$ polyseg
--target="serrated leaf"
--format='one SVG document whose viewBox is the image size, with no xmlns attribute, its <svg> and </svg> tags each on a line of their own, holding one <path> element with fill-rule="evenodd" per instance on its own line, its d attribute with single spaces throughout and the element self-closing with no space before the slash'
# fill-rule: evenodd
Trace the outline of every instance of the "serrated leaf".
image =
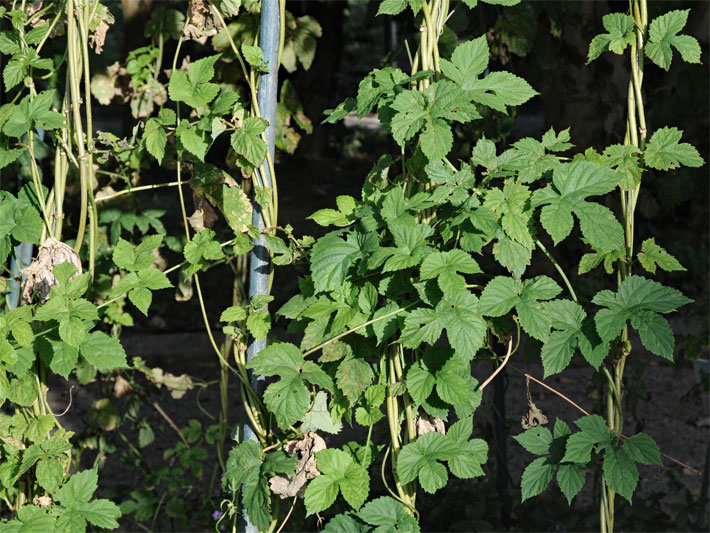
<svg viewBox="0 0 710 533">
<path fill-rule="evenodd" d="M 596 35 L 590 44 L 587 63 L 589 63 L 598 57 L 605 51 L 611 51 L 617 54 L 622 54 L 626 47 L 631 46 L 635 41 L 634 22 L 632 17 L 623 13 L 613 13 L 603 16 L 603 25 L 608 33 Z"/>
<path fill-rule="evenodd" d="M 645 433 L 638 433 L 624 441 L 622 448 L 632 460 L 647 465 L 662 465 L 660 451 L 657 444 L 650 436 Z"/>
<path fill-rule="evenodd" d="M 368 502 L 359 512 L 357 516 L 365 522 L 374 526 L 379 526 L 374 530 L 382 533 L 399 531 L 411 533 L 419 533 L 420 529 L 418 522 L 409 513 L 402 503 L 388 496 L 384 496 Z"/>
<path fill-rule="evenodd" d="M 684 61 L 691 63 L 700 63 L 701 50 L 698 41 L 691 36 L 678 34 L 686 24 L 690 9 L 686 10 L 674 10 L 655 18 L 649 26 L 648 41 L 645 47 L 646 56 L 661 68 L 668 70 L 672 60 L 672 46 L 680 53 Z"/>
<path fill-rule="evenodd" d="M 638 483 L 639 474 L 636 466 L 626 451 L 623 449 L 610 449 L 605 453 L 603 467 L 604 480 L 610 488 L 623 497 L 631 504 L 631 499 Z"/>
<path fill-rule="evenodd" d="M 539 494 L 547 488 L 553 476 L 556 466 L 555 464 L 550 464 L 547 457 L 539 457 L 530 463 L 524 470 L 521 480 L 521 501 L 524 501 Z"/>
<path fill-rule="evenodd" d="M 566 300 L 555 300 L 544 304 L 545 313 L 550 317 L 550 325 L 554 330 L 546 343 L 542 346 L 541 355 L 545 377 L 558 373 L 568 366 L 576 348 L 579 347 L 583 355 L 592 366 L 598 368 L 608 351 L 608 343 L 603 343 L 597 336 L 593 327 L 589 328 L 590 319 L 586 319 L 586 314 L 579 304 Z"/>
<path fill-rule="evenodd" d="M 703 165 L 704 161 L 695 148 L 691 145 L 687 143 L 679 143 L 682 136 L 682 132 L 676 128 L 663 127 L 655 132 L 646 146 L 644 157 L 645 163 L 649 166 L 661 170 L 676 169 L 682 165 L 690 167 L 699 167 Z"/>
<path fill-rule="evenodd" d="M 354 509 L 360 508 L 367 498 L 369 491 L 369 483 L 370 479 L 366 469 L 355 461 L 351 455 L 344 451 L 336 449 L 327 449 L 316 452 L 316 465 L 321 474 L 309 483 L 306 489 L 304 498 L 308 516 L 317 513 L 331 506 L 340 491 L 344 498 Z"/>
<path fill-rule="evenodd" d="M 490 72 L 484 79 L 467 79 L 462 85 L 462 89 L 469 91 L 468 96 L 475 101 L 499 111 L 506 112 L 506 106 L 519 106 L 526 102 L 539 93 L 532 88 L 527 81 L 507 71 Z"/>
<path fill-rule="evenodd" d="M 666 320 L 657 313 L 667 313 L 693 301 L 684 296 L 677 290 L 638 276 L 630 276 L 621 284 L 617 293 L 602 291 L 591 300 L 604 308 L 597 312 L 594 318 L 597 330 L 603 341 L 610 341 L 617 337 L 628 320 L 639 333 L 644 346 L 656 355 L 672 360 L 674 343 L 672 331 Z"/>
<path fill-rule="evenodd" d="M 151 155 L 161 164 L 165 153 L 165 149 L 167 142 L 167 134 L 160 121 L 154 118 L 152 118 L 147 121 L 144 132 L 144 140 L 146 148 Z"/>
<path fill-rule="evenodd" d="M 485 34 L 475 39 L 459 44 L 451 55 L 451 60 L 440 59 L 442 73 L 450 79 L 459 85 L 463 85 L 467 80 L 474 80 L 487 69 L 489 58 L 489 49 Z"/>
<path fill-rule="evenodd" d="M 686 270 L 679 262 L 676 258 L 669 254 L 666 250 L 655 243 L 655 238 L 651 238 L 645 240 L 642 244 L 642 249 L 637 256 L 640 263 L 650 273 L 655 274 L 657 266 L 666 271 L 684 271 Z"/>
<path fill-rule="evenodd" d="M 363 359 L 354 357 L 346 360 L 340 363 L 336 372 L 336 383 L 343 393 L 349 400 L 352 405 L 356 403 L 364 391 L 372 382 L 375 376 L 369 364 Z"/>
<path fill-rule="evenodd" d="M 420 267 L 421 279 L 428 279 L 437 278 L 439 286 L 444 294 L 453 295 L 465 289 L 465 279 L 458 273 L 470 274 L 482 271 L 476 261 L 468 254 L 461 250 L 451 250 L 446 252 L 433 252 L 426 256 Z"/>
<path fill-rule="evenodd" d="M 437 432 L 429 432 L 421 436 L 415 441 L 406 445 L 401 449 L 397 458 L 397 470 L 401 483 L 408 483 L 418 478 L 423 489 L 428 493 L 432 494 L 446 485 L 448 478 L 446 468 L 438 461 L 447 461 L 455 457 L 461 446 Z"/>
<path fill-rule="evenodd" d="M 61 463 L 58 459 L 51 457 L 46 457 L 37 462 L 35 473 L 37 477 L 37 481 L 41 487 L 51 493 L 55 491 L 63 479 L 63 468 Z"/>
<path fill-rule="evenodd" d="M 215 232 L 209 229 L 204 229 L 194 235 L 193 239 L 185 244 L 184 251 L 185 259 L 189 262 L 197 265 L 206 260 L 217 260 L 223 258 L 224 254 L 219 243 L 214 240 Z"/>
<path fill-rule="evenodd" d="M 287 427 L 303 418 L 311 403 L 311 395 L 309 390 L 306 386 L 306 382 L 314 384 L 331 391 L 334 387 L 332 380 L 324 371 L 313 362 L 304 360 L 302 353 L 296 346 L 288 343 L 274 343 L 261 351 L 247 366 L 260 374 L 268 376 L 279 376 L 280 380 L 268 385 L 263 398 L 267 407 L 276 417 L 278 423 L 283 427 Z"/>
<path fill-rule="evenodd" d="M 215 55 L 198 60 L 191 64 L 186 75 L 183 71 L 175 70 L 170 77 L 168 88 L 169 95 L 171 100 L 184 102 L 195 108 L 206 105 L 216 97 L 219 91 L 219 85 L 209 82 L 214 75 L 214 65 L 221 55 Z"/>
<path fill-rule="evenodd" d="M 523 448 L 532 453 L 538 455 L 543 455 L 549 453 L 550 447 L 552 443 L 552 433 L 546 428 L 541 426 L 537 426 L 528 429 L 523 433 L 513 437 Z"/>
<path fill-rule="evenodd" d="M 183 118 L 175 132 L 176 137 L 179 142 L 179 146 L 186 150 L 203 162 L 211 143 L 207 138 L 206 133 L 193 126 L 191 126 L 187 120 Z"/>
<path fill-rule="evenodd" d="M 560 464 L 556 477 L 558 485 L 570 505 L 575 496 L 577 495 L 584 485 L 585 481 L 585 472 L 581 467 L 575 464 Z"/>
<path fill-rule="evenodd" d="M 235 152 L 244 158 L 251 166 L 258 167 L 263 163 L 266 157 L 267 147 L 261 136 L 268 125 L 268 121 L 260 117 L 248 117 L 244 121 L 241 127 L 234 132 L 230 139 L 231 145 Z"/>
<path fill-rule="evenodd" d="M 543 227 L 550 235 L 556 244 L 568 236 L 573 226 L 572 212 L 576 215 L 580 222 L 580 226 L 583 235 L 597 251 L 613 251 L 623 246 L 623 229 L 610 210 L 604 206 L 586 201 L 587 197 L 605 194 L 613 190 L 619 182 L 619 175 L 610 169 L 587 161 L 575 161 L 568 164 L 560 165 L 553 170 L 553 183 L 535 192 L 532 201 L 534 206 L 543 205 L 540 218 Z"/>
<path fill-rule="evenodd" d="M 396 15 L 402 12 L 408 5 L 408 0 L 382 0 L 379 7 L 376 15 L 388 14 L 389 15 Z"/>
<path fill-rule="evenodd" d="M 641 152 L 635 145 L 624 145 L 616 144 L 608 147 L 604 150 L 603 155 L 606 164 L 615 169 L 622 175 L 619 185 L 622 189 L 632 189 L 638 185 L 641 181 L 641 168 L 639 165 L 638 156 Z"/>
<path fill-rule="evenodd" d="M 95 331 L 86 335 L 79 349 L 82 356 L 91 364 L 97 367 L 100 371 L 105 372 L 118 368 L 127 368 L 126 354 L 118 339 L 110 336 L 102 332 Z"/>
<path fill-rule="evenodd" d="M 359 254 L 359 250 L 356 244 L 349 240 L 345 241 L 339 237 L 337 233 L 330 233 L 316 241 L 311 251 L 311 271 L 316 293 L 328 290 L 333 290 L 341 286 L 345 279 L 346 273 Z"/>
</svg>

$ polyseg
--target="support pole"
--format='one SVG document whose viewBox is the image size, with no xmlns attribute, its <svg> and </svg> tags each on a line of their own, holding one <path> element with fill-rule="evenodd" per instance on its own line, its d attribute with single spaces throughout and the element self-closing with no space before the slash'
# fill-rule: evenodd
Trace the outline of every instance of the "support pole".
<svg viewBox="0 0 710 533">
<path fill-rule="evenodd" d="M 261 0 L 260 44 L 269 71 L 260 76 L 258 91 L 259 109 L 261 116 L 270 123 L 265 132 L 268 150 L 272 161 L 274 160 L 275 140 L 275 127 L 278 79 L 279 23 L 279 0 Z M 269 290 L 270 259 L 265 237 L 261 235 L 254 243 L 254 247 L 250 254 L 249 291 L 250 300 L 256 295 L 267 295 Z M 266 337 L 260 340 L 252 339 L 247 351 L 247 361 L 252 360 L 266 345 Z M 253 202 L 253 224 L 261 230 L 265 227 L 261 209 L 257 202 Z M 262 394 L 264 387 L 264 377 L 250 374 L 251 385 L 257 394 Z M 255 533 L 259 530 L 252 524 L 243 509 L 243 532 L 248 533 Z M 256 436 L 249 424 L 245 422 L 242 434 L 244 440 L 256 440 Z M 265 174 L 263 178 L 267 187 L 271 187 L 273 177 L 271 176 L 268 165 L 264 164 Z"/>
</svg>

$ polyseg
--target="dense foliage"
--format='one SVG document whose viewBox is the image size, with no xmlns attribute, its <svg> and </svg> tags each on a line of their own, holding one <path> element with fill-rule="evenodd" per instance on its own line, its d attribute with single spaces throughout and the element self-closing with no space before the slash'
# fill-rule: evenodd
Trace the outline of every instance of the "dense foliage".
<svg viewBox="0 0 710 533">
<path fill-rule="evenodd" d="M 683 33 L 690 11 L 672 10 L 649 19 L 646 0 L 630 0 L 627 11 L 605 15 L 588 49 L 587 64 L 607 53 L 625 55 L 629 64 L 624 141 L 601 148 L 574 149 L 569 128 L 520 139 L 508 146 L 477 131 L 477 124 L 504 120 L 539 93 L 525 80 L 493 61 L 495 41 L 485 34 L 460 39 L 447 24 L 453 11 L 448 0 L 383 0 L 378 16 L 414 16 L 417 43 L 406 42 L 410 71 L 384 65 L 361 79 L 357 93 L 326 113 L 325 123 L 335 124 L 347 117 L 375 117 L 398 149 L 378 157 L 357 198 L 344 194 L 309 218 L 329 231 L 315 240 L 278 223 L 277 169 L 266 132 L 275 133 L 277 149 L 289 154 L 312 126 L 289 79 L 282 83 L 275 125 L 263 118 L 258 86 L 262 75 L 282 66 L 289 72 L 311 66 L 321 27 L 311 16 L 295 17 L 284 8 L 278 65 L 269 65 L 259 44 L 260 3 L 229 0 L 155 6 L 145 30 L 151 44 L 130 51 L 125 60 L 92 75 L 91 62 L 101 57 L 114 16 L 98 1 L 70 0 L 44 6 L 13 5 L 0 15 L 12 29 L 0 32 L 4 89 L 10 101 L 0 108 L 0 167 L 16 170 L 18 192 L 0 191 L 0 257 L 16 298 L 22 269 L 22 303 L 10 300 L 0 320 L 0 494 L 4 503 L 0 531 L 85 531 L 88 527 L 117 528 L 122 514 L 149 531 L 162 512 L 189 525 L 185 501 L 197 501 L 205 513 L 220 487 L 224 495 L 216 526 L 244 519 L 261 531 L 281 531 L 301 499 L 307 516 L 324 514 L 326 531 L 418 531 L 427 498 L 455 480 L 482 477 L 490 450 L 473 417 L 487 387 L 518 350 L 523 335 L 538 342 L 545 378 L 565 371 L 578 351 L 606 385 L 605 417 L 585 412 L 571 424 L 557 418 L 551 432 L 528 394 L 530 412 L 516 441 L 535 456 L 520 479 L 521 501 L 540 495 L 554 480 L 569 504 L 592 478 L 598 481 L 600 531 L 614 530 L 616 494 L 631 502 L 639 481 L 638 465 L 661 465 L 661 450 L 647 433 L 626 434 L 623 420 L 624 368 L 639 347 L 673 362 L 676 341 L 666 315 L 694 300 L 652 278 L 659 271 L 685 270 L 650 234 L 636 242 L 635 212 L 641 186 L 670 170 L 706 164 L 675 123 L 651 129 L 646 124 L 643 82 L 645 69 L 669 69 L 673 61 L 701 62 L 698 40 Z M 206 428 L 197 419 L 180 429 L 150 395 L 165 386 L 176 400 L 193 388 L 210 386 L 127 358 L 118 337 L 134 321 L 126 306 L 148 317 L 155 291 L 176 287 L 184 300 L 193 294 L 220 367 L 220 412 Z M 255 260 L 266 243 L 270 265 L 305 264 L 298 292 L 276 311 L 300 341 L 273 341 L 253 355 L 254 340 L 264 340 L 272 329 L 271 294 L 247 294 L 247 254 Z M 98 380 L 113 394 L 91 405 L 95 433 L 79 442 L 52 410 L 47 397 L 49 373 L 84 384 Z M 114 430 L 130 446 L 129 461 L 146 472 L 150 490 L 133 490 L 118 503 L 94 497 L 101 465 L 113 446 L 104 434 Z M 220 312 L 224 342 L 214 337 L 199 279 L 218 263 L 231 268 L 231 305 Z M 163 453 L 170 466 L 153 468 L 118 427 L 129 423 L 143 449 L 156 438 L 144 410 L 153 407 L 180 439 Z M 126 198 L 163 187 L 176 187 L 182 230 L 168 235 L 160 208 L 137 211 Z M 92 98 L 103 106 L 122 100 L 138 123 L 127 138 L 95 129 Z M 229 376 L 238 378 L 249 439 L 229 427 Z M 602 265 L 611 278 L 607 286 L 574 288 L 567 273 L 572 266 L 581 276 Z M 505 9 L 521 0 L 465 0 L 455 10 Z M 199 489 L 210 447 L 217 457 L 206 496 Z M 100 449 L 93 468 L 78 470 L 81 449 Z M 496 369 L 483 383 L 473 377 L 472 368 L 494 362 Z M 567 249 L 583 251 L 571 266 L 555 259 Z M 148 171 L 176 179 L 141 184 Z M 532 274 L 541 263 L 553 266 L 555 275 Z M 180 258 L 168 269 L 160 248 Z M 195 211 L 190 215 L 184 195 L 191 189 Z M 30 265 L 25 257 L 30 244 L 39 247 Z"/>
</svg>

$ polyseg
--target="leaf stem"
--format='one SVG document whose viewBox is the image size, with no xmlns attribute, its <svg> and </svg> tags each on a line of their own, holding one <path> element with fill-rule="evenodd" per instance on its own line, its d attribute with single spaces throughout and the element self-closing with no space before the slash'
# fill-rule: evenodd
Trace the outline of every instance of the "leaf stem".
<svg viewBox="0 0 710 533">
<path fill-rule="evenodd" d="M 578 299 L 574 290 L 569 280 L 564 271 L 559 264 L 545 247 L 538 238 L 535 242 L 538 247 L 539 247 L 552 263 L 561 276 L 574 302 L 578 303 Z"/>
<path fill-rule="evenodd" d="M 421 300 L 417 300 L 401 308 L 376 318 L 367 321 L 356 326 L 325 341 L 303 353 L 304 358 L 316 352 L 331 343 L 340 339 L 341 338 L 362 328 L 400 313 L 419 302 Z"/>
</svg>

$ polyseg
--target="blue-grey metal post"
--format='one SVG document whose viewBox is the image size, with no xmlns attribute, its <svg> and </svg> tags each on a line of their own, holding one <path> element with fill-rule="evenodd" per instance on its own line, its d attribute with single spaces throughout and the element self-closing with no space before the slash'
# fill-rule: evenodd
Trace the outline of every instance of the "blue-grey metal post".
<svg viewBox="0 0 710 533">
<path fill-rule="evenodd" d="M 275 127 L 278 77 L 279 25 L 279 0 L 262 0 L 261 8 L 260 45 L 269 71 L 260 76 L 258 91 L 258 99 L 261 116 L 270 123 L 265 132 L 269 154 L 273 162 L 275 146 Z M 269 253 L 264 235 L 254 242 L 254 247 L 250 255 L 249 294 L 250 299 L 257 294 L 268 294 L 269 286 Z M 248 362 L 266 347 L 266 338 L 259 340 L 252 339 L 247 351 Z M 253 224 L 261 230 L 265 227 L 261 209 L 258 204 L 253 202 Z M 258 394 L 262 393 L 264 386 L 264 376 L 250 375 L 251 385 Z M 256 436 L 249 424 L 245 422 L 242 434 L 244 440 L 255 440 Z M 257 532 L 257 528 L 250 522 L 243 510 L 243 530 L 248 533 Z M 265 187 L 271 187 L 272 179 L 268 166 L 263 164 Z"/>
</svg>

